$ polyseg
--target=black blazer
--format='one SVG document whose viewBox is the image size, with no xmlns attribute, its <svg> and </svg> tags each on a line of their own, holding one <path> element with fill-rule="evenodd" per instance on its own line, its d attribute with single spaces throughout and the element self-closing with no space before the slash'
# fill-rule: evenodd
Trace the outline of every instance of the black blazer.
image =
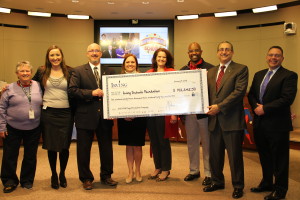
<svg viewBox="0 0 300 200">
<path fill-rule="evenodd" d="M 77 128 L 92 130 L 94 130 L 98 127 L 98 123 L 104 123 L 104 125 L 113 126 L 113 120 L 99 120 L 103 118 L 103 105 L 102 98 L 92 96 L 92 91 L 98 88 L 95 77 L 89 63 L 88 63 L 75 68 L 72 74 L 68 91 L 71 97 L 76 100 L 75 123 Z M 104 65 L 101 65 L 101 75 L 110 75 L 115 73 L 113 70 Z M 101 89 L 103 84 L 100 83 Z"/>
<path fill-rule="evenodd" d="M 297 84 L 298 76 L 296 73 L 286 69 L 281 66 L 273 76 L 269 82 L 266 88 L 265 93 L 263 97 L 263 107 L 265 114 L 261 116 L 257 116 L 254 112 L 254 120 L 253 122 L 254 128 L 263 127 L 269 131 L 289 131 L 293 130 L 291 118 L 291 113 L 290 108 L 295 98 L 297 90 Z M 257 103 L 261 104 L 259 100 L 260 88 L 262 81 L 268 70 L 269 69 L 265 69 L 260 71 L 255 74 L 253 80 L 252 85 L 249 92 L 248 97 L 249 102 L 253 110 L 257 107 Z"/>
</svg>

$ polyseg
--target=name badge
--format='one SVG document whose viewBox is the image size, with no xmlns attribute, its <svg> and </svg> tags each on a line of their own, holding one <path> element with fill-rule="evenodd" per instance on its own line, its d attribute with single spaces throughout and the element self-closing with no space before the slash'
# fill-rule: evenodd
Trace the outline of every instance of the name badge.
<svg viewBox="0 0 300 200">
<path fill-rule="evenodd" d="M 35 119 L 34 112 L 34 110 L 30 109 L 29 112 L 29 119 Z"/>
</svg>

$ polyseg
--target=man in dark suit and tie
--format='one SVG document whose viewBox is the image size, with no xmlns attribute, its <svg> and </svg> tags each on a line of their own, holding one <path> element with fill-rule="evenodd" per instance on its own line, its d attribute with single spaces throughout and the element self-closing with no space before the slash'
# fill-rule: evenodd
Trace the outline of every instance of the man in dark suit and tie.
<svg viewBox="0 0 300 200">
<path fill-rule="evenodd" d="M 112 138 L 112 131 L 113 121 L 103 119 L 103 109 L 102 99 L 103 93 L 101 83 L 101 75 L 105 75 L 114 74 L 114 71 L 106 66 L 100 65 L 100 60 L 102 53 L 99 45 L 95 43 L 88 45 L 87 52 L 87 56 L 90 62 L 75 68 L 70 80 L 69 91 L 70 95 L 76 99 L 76 104 L 75 121 L 77 132 L 77 159 L 79 175 L 79 179 L 82 181 L 84 189 L 89 190 L 94 189 L 92 184 L 94 177 L 90 169 L 90 155 L 91 147 L 95 132 L 97 137 L 101 163 L 100 174 L 101 182 L 107 185 L 114 186 L 118 183 L 112 179 L 111 175 L 113 172 L 113 161 Z"/>
<path fill-rule="evenodd" d="M 211 68 L 208 72 L 208 88 L 210 105 L 207 113 L 209 116 L 208 128 L 210 132 L 210 159 L 212 184 L 203 188 L 203 192 L 210 192 L 221 189 L 224 189 L 225 183 L 223 171 L 225 148 L 227 151 L 231 172 L 232 184 L 234 188 L 232 195 L 233 198 L 239 198 L 243 196 L 244 180 L 244 170 L 242 149 L 242 145 L 244 137 L 244 130 L 246 127 L 244 115 L 243 99 L 247 88 L 248 80 L 248 70 L 247 66 L 233 62 L 232 57 L 234 53 L 233 46 L 229 41 L 219 43 L 217 53 L 220 63 L 217 67 Z"/>
<path fill-rule="evenodd" d="M 277 200 L 285 198 L 288 188 L 289 153 L 289 132 L 293 129 L 292 125 L 290 108 L 295 98 L 297 90 L 297 83 L 298 77 L 296 73 L 286 69 L 281 65 L 284 59 L 283 54 L 283 49 L 279 46 L 272 46 L 267 53 L 266 60 L 269 68 L 260 71 L 255 74 L 253 80 L 248 96 L 249 102 L 254 112 L 254 119 L 253 123 L 254 129 L 254 138 L 259 155 L 262 168 L 262 179 L 259 185 L 256 187 L 251 188 L 251 191 L 256 193 L 268 191 L 272 192 L 263 199 L 268 200 Z M 273 177 L 275 178 L 273 183 Z"/>
</svg>

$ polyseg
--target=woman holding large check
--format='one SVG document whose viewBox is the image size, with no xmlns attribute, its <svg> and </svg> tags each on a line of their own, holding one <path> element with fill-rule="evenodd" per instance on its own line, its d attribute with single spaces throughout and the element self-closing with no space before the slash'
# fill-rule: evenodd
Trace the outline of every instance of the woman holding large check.
<svg viewBox="0 0 300 200">
<path fill-rule="evenodd" d="M 165 181 L 170 174 L 172 160 L 171 153 L 171 148 L 169 138 L 174 136 L 175 137 L 178 131 L 177 116 L 171 115 L 173 116 L 165 116 L 149 117 L 147 123 L 148 133 L 150 138 L 151 146 L 152 151 L 154 160 L 155 168 L 154 172 L 150 175 L 149 179 L 156 179 L 156 181 Z M 148 73 L 153 72 L 158 72 L 175 71 L 173 65 L 173 58 L 171 54 L 168 50 L 163 48 L 158 48 L 154 53 L 152 60 L 152 68 L 146 72 Z"/>
<path fill-rule="evenodd" d="M 126 145 L 126 156 L 129 173 L 126 179 L 126 183 L 131 183 L 133 179 L 134 175 L 137 182 L 141 182 L 142 180 L 140 169 L 142 158 L 142 148 L 145 144 L 146 122 L 146 118 L 140 117 L 138 118 L 118 118 L 118 133 L 119 145 Z M 126 54 L 123 63 L 121 73 L 124 74 L 130 74 L 139 73 L 138 62 L 136 56 L 132 54 Z M 133 169 L 135 164 L 135 174 Z"/>
</svg>

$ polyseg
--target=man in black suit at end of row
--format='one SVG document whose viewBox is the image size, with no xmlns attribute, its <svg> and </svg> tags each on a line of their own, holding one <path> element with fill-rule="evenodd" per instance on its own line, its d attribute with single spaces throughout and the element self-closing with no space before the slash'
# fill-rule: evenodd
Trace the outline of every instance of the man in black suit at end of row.
<svg viewBox="0 0 300 200">
<path fill-rule="evenodd" d="M 292 124 L 290 107 L 294 101 L 297 91 L 297 85 L 298 75 L 294 72 L 288 70 L 281 65 L 284 59 L 283 54 L 283 49 L 279 46 L 272 46 L 268 51 L 266 58 L 268 69 L 261 70 L 255 74 L 248 96 L 249 102 L 254 112 L 254 119 L 253 123 L 254 129 L 254 138 L 259 155 L 262 168 L 262 179 L 259 185 L 256 187 L 251 188 L 251 191 L 256 193 L 269 191 L 272 192 L 263 199 L 267 200 L 277 200 L 285 198 L 288 188 L 289 154 L 289 143 L 290 133 L 293 129 Z M 275 178 L 273 183 L 273 177 Z"/>
</svg>

